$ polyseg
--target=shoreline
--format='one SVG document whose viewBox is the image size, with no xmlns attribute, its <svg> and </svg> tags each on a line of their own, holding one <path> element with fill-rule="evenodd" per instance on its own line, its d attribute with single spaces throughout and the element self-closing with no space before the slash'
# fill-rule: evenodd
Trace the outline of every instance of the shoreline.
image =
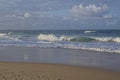
<svg viewBox="0 0 120 80">
<path fill-rule="evenodd" d="M 47 48 L 31 47 L 0 47 L 0 53 L 1 51 L 0 57 L 0 61 L 5 62 L 21 62 L 38 63 L 42 63 L 59 64 L 63 64 L 73 66 L 77 66 L 90 67 L 99 68 L 107 70 L 116 71 L 120 72 L 120 63 L 119 65 L 120 58 L 120 54 L 116 53 L 106 53 L 93 51 L 83 50 L 66 49 L 58 48 Z"/>
<path fill-rule="evenodd" d="M 52 47 L 44 47 L 30 46 L 0 46 L 1 49 L 1 47 L 12 48 L 16 47 L 19 48 L 35 48 L 48 49 L 62 49 L 71 50 L 84 51 L 97 53 L 112 54 L 120 54 L 120 52 L 116 52 L 102 51 L 90 49 L 81 49 L 67 48 L 55 47 L 56 48 Z"/>
<path fill-rule="evenodd" d="M 76 49 L 72 48 L 67 48 L 57 47 L 53 48 L 55 47 L 43 47 L 31 46 L 18 46 L 8 45 L 6 46 L 0 46 L 1 47 L 18 47 L 31 48 L 41 48 L 46 49 L 44 48 L 49 49 L 62 49 L 75 50 L 80 50 L 85 51 L 96 52 L 103 53 L 116 54 L 120 54 L 120 52 L 107 51 L 103 51 L 91 49 L 87 49 L 86 48 L 84 49 L 85 48 L 81 49 L 83 48 L 79 49 L 74 48 Z"/>
<path fill-rule="evenodd" d="M 4 80 L 9 79 L 7 80 L 11 79 L 20 80 L 18 79 L 25 80 L 40 80 L 38 79 L 43 80 L 76 80 L 74 79 L 81 80 L 91 80 L 89 79 L 94 80 L 119 80 L 120 78 L 120 72 L 117 72 L 105 70 L 95 68 L 85 67 L 70 66 L 66 65 L 56 64 L 48 64 L 40 63 L 42 64 L 34 63 L 26 63 L 10 62 L 0 62 L 0 79 L 6 79 Z"/>
<path fill-rule="evenodd" d="M 105 53 L 93 51 L 81 50 L 66 49 L 58 48 L 45 48 L 27 47 L 0 47 L 0 53 L 1 51 L 0 58 L 0 80 L 119 80 L 120 78 L 120 69 L 119 64 L 120 58 L 120 54 L 115 53 L 111 54 L 105 52 Z"/>
</svg>

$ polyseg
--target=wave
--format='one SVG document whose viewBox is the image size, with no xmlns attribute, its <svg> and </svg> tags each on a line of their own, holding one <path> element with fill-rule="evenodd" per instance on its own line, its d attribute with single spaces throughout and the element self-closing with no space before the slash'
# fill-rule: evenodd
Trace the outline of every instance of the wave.
<svg viewBox="0 0 120 80">
<path fill-rule="evenodd" d="M 6 33 L 0 33 L 0 37 L 3 37 L 7 35 Z"/>
<path fill-rule="evenodd" d="M 98 37 L 93 37 L 95 40 L 105 42 L 116 42 L 120 43 L 120 37 L 100 37 L 96 38 Z"/>
<path fill-rule="evenodd" d="M 84 31 L 84 33 L 93 33 L 97 31 L 95 31 Z"/>
<path fill-rule="evenodd" d="M 45 34 L 41 34 L 38 36 L 38 40 L 51 41 L 64 41 L 77 42 L 90 42 L 94 40 L 93 38 L 84 37 L 74 36 L 63 36 L 65 35 L 60 36 L 56 36 L 52 34 L 47 34 L 49 35 Z"/>
<path fill-rule="evenodd" d="M 6 33 L 0 33 L 0 38 L 6 41 L 12 40 L 13 41 L 20 41 L 18 36 L 20 35 L 14 36 L 16 35 L 12 32 L 8 32 Z"/>
<path fill-rule="evenodd" d="M 5 33 L 0 33 L 0 46 L 17 46 L 34 47 L 41 47 L 58 48 L 62 48 L 79 49 L 83 49 L 95 51 L 106 52 L 113 52 L 120 53 L 120 38 L 119 36 L 115 37 L 99 37 L 101 36 L 95 37 L 87 36 L 73 35 L 69 34 L 71 35 L 67 35 L 59 34 L 61 35 L 56 34 L 52 34 L 46 33 L 47 34 L 43 33 L 45 34 L 40 33 L 36 34 L 21 33 L 11 32 L 7 32 Z"/>
<path fill-rule="evenodd" d="M 62 35 L 48 34 L 40 34 L 36 35 L 26 34 L 21 34 L 10 32 L 6 32 L 8 33 L 0 33 L 0 39 L 3 40 L 8 39 L 6 40 L 19 41 L 29 41 L 27 40 L 32 41 L 36 41 L 34 40 L 38 41 L 36 40 L 40 41 L 44 41 L 55 42 L 113 42 L 120 43 L 120 37 L 98 37 L 84 36 L 69 35 Z"/>
<path fill-rule="evenodd" d="M 9 32 L 7 33 L 0 33 L 0 37 L 2 37 L 7 36 L 12 34 L 14 32 Z"/>
<path fill-rule="evenodd" d="M 114 43 L 108 43 L 98 42 L 100 43 L 96 42 L 86 43 L 82 42 L 76 43 L 78 42 L 49 42 L 45 41 L 33 42 L 29 42 L 23 41 L 25 42 L 19 42 L 15 43 L 17 42 L 13 43 L 15 42 L 4 43 L 6 42 L 2 43 L 0 41 L 0 46 L 18 46 L 22 47 L 20 46 L 29 47 L 35 47 L 50 48 L 61 48 L 72 49 L 76 49 L 89 50 L 94 51 L 105 52 L 120 53 L 120 46 L 119 48 L 120 44 Z"/>
<path fill-rule="evenodd" d="M 76 42 L 94 42 L 92 41 L 101 42 L 119 42 L 120 44 L 120 37 L 87 37 L 73 36 L 67 36 L 63 35 L 61 36 L 57 36 L 53 34 L 40 34 L 37 38 L 39 39 L 37 40 L 49 41 L 53 41 L 51 42 L 56 41 L 63 41 Z"/>
<path fill-rule="evenodd" d="M 45 34 L 40 34 L 37 38 L 39 39 L 37 40 L 41 40 L 52 41 L 71 41 L 69 40 L 74 39 L 74 37 L 70 37 L 66 36 L 62 35 L 64 36 L 60 36 L 58 37 L 52 34 L 47 34 L 49 35 Z"/>
</svg>

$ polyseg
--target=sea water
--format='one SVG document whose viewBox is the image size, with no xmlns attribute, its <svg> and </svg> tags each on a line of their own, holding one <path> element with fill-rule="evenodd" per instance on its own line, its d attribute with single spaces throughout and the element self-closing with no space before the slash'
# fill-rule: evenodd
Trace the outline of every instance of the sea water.
<svg viewBox="0 0 120 80">
<path fill-rule="evenodd" d="M 33 47 L 37 47 L 54 48 L 61 48 L 78 49 L 90 50 L 94 51 L 107 52 L 120 53 L 120 30 L 1 30 L 0 33 L 0 46 L 16 46 Z"/>
</svg>

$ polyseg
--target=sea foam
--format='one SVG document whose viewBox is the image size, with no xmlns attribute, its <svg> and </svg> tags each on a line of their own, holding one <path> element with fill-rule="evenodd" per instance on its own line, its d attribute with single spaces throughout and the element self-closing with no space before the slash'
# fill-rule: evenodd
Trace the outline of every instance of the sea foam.
<svg viewBox="0 0 120 80">
<path fill-rule="evenodd" d="M 62 35 L 63 36 L 59 36 L 59 37 L 52 34 L 41 34 L 37 37 L 39 41 L 40 40 L 53 41 L 69 41 L 75 37 L 70 37 Z"/>
<path fill-rule="evenodd" d="M 44 47 L 49 48 L 47 47 L 52 48 L 61 48 L 78 49 L 82 49 L 95 51 L 106 52 L 111 52 L 120 53 L 120 41 L 119 32 L 115 32 L 114 30 L 112 35 L 111 32 L 112 31 L 98 31 L 100 32 L 94 31 L 86 31 L 86 33 L 85 32 L 85 31 L 78 32 L 76 31 L 68 31 L 67 33 L 64 31 L 58 31 L 60 32 L 54 31 L 49 32 L 43 31 L 38 32 L 34 31 L 15 31 L 11 32 L 7 31 L 8 32 L 3 31 L 1 32 L 0 33 L 0 46 L 16 46 L 33 47 Z M 91 33 L 91 32 L 95 34 L 86 34 L 87 33 Z"/>
<path fill-rule="evenodd" d="M 97 31 L 95 31 L 84 31 L 84 33 L 93 33 Z"/>
<path fill-rule="evenodd" d="M 3 37 L 7 35 L 6 33 L 0 33 L 0 37 Z"/>
<path fill-rule="evenodd" d="M 92 38 L 98 41 L 107 42 L 118 42 L 119 44 L 120 40 L 120 37 L 94 37 Z"/>
</svg>

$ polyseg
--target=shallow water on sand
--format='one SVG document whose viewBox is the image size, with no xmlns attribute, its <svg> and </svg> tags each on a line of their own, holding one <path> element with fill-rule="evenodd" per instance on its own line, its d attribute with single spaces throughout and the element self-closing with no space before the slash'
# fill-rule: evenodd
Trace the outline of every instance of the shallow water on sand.
<svg viewBox="0 0 120 80">
<path fill-rule="evenodd" d="M 44 63 L 61 64 L 73 65 L 78 66 L 95 67 L 107 69 L 118 71 L 120 71 L 120 54 L 118 53 L 106 53 L 90 51 L 80 50 L 65 49 L 57 48 L 46 48 L 24 47 L 0 47 L 0 61 L 15 62 L 27 62 Z"/>
</svg>

